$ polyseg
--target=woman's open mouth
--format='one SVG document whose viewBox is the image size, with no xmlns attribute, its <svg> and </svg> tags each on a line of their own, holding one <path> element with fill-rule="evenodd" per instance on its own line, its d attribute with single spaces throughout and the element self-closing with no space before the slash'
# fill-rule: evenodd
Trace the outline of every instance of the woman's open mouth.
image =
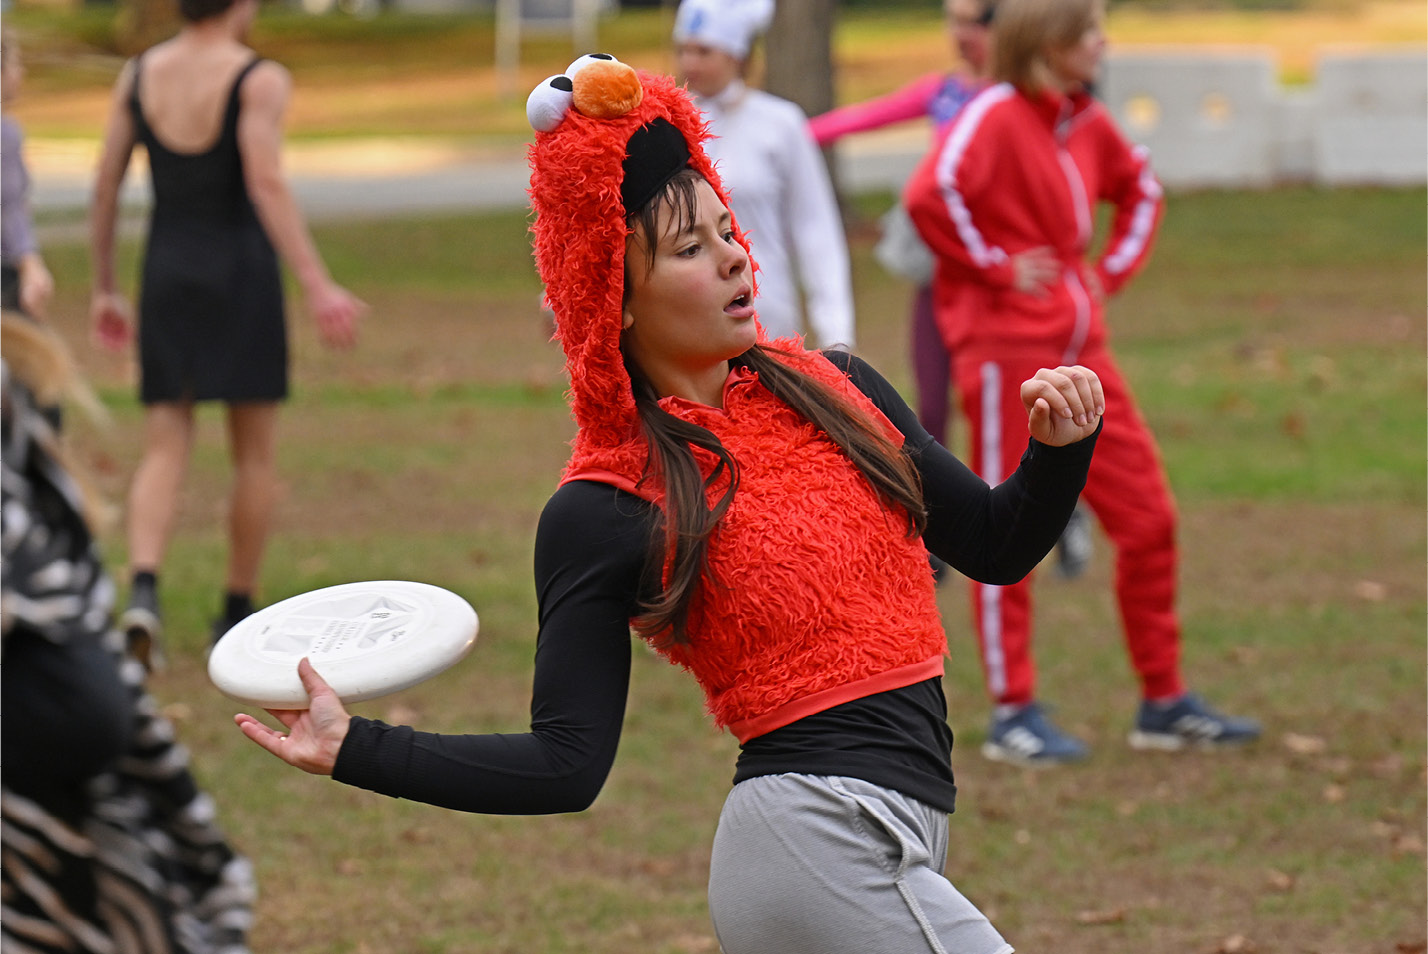
<svg viewBox="0 0 1428 954">
<path fill-rule="evenodd" d="M 746 290 L 733 299 L 724 309 L 725 313 L 732 317 L 741 318 L 753 317 L 752 290 Z"/>
</svg>

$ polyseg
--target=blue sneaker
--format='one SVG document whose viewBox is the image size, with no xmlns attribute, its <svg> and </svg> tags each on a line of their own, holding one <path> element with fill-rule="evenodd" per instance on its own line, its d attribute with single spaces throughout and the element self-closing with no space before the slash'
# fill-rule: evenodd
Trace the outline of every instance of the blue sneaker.
<svg viewBox="0 0 1428 954">
<path fill-rule="evenodd" d="M 1133 748 L 1143 750 L 1179 751 L 1189 747 L 1212 749 L 1248 743 L 1259 738 L 1261 731 L 1259 723 L 1251 719 L 1232 717 L 1221 714 L 1196 695 L 1188 693 L 1169 706 L 1159 706 L 1143 701 L 1138 712 L 1135 728 L 1129 736 L 1129 743 Z"/>
<path fill-rule="evenodd" d="M 1084 742 L 1061 731 L 1051 723 L 1038 703 L 1032 702 L 1010 716 L 992 721 L 987 740 L 981 748 L 983 756 L 991 760 L 1026 766 L 1046 766 L 1079 761 L 1088 756 L 1088 749 Z"/>
</svg>

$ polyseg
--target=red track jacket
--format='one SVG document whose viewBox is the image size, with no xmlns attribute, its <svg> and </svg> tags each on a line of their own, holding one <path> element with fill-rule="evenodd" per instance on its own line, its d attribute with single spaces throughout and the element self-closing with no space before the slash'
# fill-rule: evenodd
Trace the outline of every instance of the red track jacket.
<svg viewBox="0 0 1428 954">
<path fill-rule="evenodd" d="M 905 200 L 914 223 L 938 258 L 935 292 L 939 325 L 954 355 L 967 355 L 989 344 L 1001 352 L 1023 343 L 1030 352 L 1072 363 L 1086 347 L 1102 344 L 1105 333 L 1100 300 L 1088 290 L 1086 271 L 1094 270 L 1106 295 L 1114 293 L 1147 259 L 1163 208 L 1162 189 L 1149 168 L 1145 151 L 1126 142 L 1103 105 L 1084 93 L 1069 97 L 1048 93 L 1032 99 L 1003 82 L 978 94 L 961 112 L 909 180 Z M 1066 266 L 1061 281 L 1040 298 L 1014 290 L 1010 255 L 1037 246 L 1051 246 Z M 1104 251 L 1093 264 L 1085 261 L 1095 225 L 1093 211 L 1098 200 L 1109 201 L 1116 209 Z"/>
</svg>

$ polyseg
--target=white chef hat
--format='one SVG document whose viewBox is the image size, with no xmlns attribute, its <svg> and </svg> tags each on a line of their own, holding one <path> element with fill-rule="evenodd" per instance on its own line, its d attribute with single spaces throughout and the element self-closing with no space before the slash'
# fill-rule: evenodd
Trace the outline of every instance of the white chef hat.
<svg viewBox="0 0 1428 954">
<path fill-rule="evenodd" d="M 767 29 L 774 15 L 774 0 L 681 0 L 676 15 L 673 36 L 677 43 L 695 43 L 719 49 L 740 60 L 747 59 L 754 39 Z"/>
</svg>

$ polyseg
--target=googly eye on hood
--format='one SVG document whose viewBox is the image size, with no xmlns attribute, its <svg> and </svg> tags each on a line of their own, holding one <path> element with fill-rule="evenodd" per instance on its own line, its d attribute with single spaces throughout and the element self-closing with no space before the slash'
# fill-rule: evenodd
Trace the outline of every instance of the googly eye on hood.
<svg viewBox="0 0 1428 954">
<path fill-rule="evenodd" d="M 593 53 L 578 57 L 563 73 L 549 77 L 536 86 L 527 100 L 527 116 L 532 128 L 539 132 L 552 132 L 572 108 L 587 116 L 608 119 L 624 115 L 639 105 L 644 93 L 636 71 L 609 54 Z"/>
</svg>

